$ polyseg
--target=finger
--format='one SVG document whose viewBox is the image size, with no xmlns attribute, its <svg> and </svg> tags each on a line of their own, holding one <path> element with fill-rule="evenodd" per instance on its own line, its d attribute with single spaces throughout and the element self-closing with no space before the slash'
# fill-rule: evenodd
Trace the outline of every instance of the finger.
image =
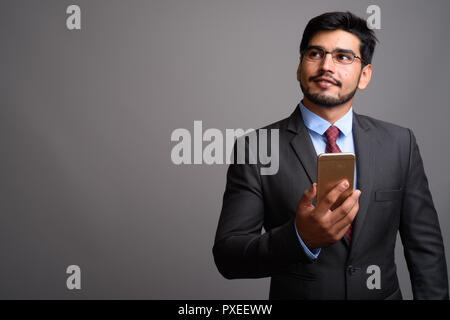
<svg viewBox="0 0 450 320">
<path fill-rule="evenodd" d="M 302 196 L 299 203 L 299 206 L 303 206 L 305 207 L 312 206 L 312 204 L 313 200 L 316 195 L 317 189 L 317 184 L 315 183 L 312 184 L 310 188 L 305 191 Z"/>
<path fill-rule="evenodd" d="M 330 221 L 333 224 L 335 224 L 342 219 L 344 219 L 356 204 L 358 203 L 361 192 L 360 190 L 354 190 L 351 195 L 347 197 L 347 198 L 341 205 L 331 212 L 328 212 Z"/>
<path fill-rule="evenodd" d="M 342 230 L 338 232 L 337 236 L 336 236 L 338 240 L 340 240 L 344 237 L 351 225 L 350 224 L 346 226 L 342 229 Z"/>
<path fill-rule="evenodd" d="M 349 184 L 347 180 L 345 179 L 344 179 L 340 181 L 330 190 L 330 192 L 317 203 L 317 212 L 322 212 L 320 213 L 326 214 L 333 204 L 334 204 L 341 194 L 349 188 Z"/>
<path fill-rule="evenodd" d="M 342 232 L 342 237 L 353 222 L 358 212 L 359 208 L 359 204 L 357 201 L 355 204 L 348 213 L 347 215 L 334 224 L 332 228 L 335 233 L 341 234 Z"/>
</svg>

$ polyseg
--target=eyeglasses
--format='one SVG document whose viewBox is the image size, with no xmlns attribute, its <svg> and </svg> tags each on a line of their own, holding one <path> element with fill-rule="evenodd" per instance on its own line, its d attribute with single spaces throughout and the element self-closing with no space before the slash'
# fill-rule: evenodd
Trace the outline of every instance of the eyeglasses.
<svg viewBox="0 0 450 320">
<path fill-rule="evenodd" d="M 335 63 L 347 65 L 352 64 L 356 59 L 360 59 L 363 64 L 364 60 L 360 57 L 354 54 L 353 51 L 345 49 L 336 49 L 332 51 L 327 51 L 323 48 L 318 46 L 311 46 L 302 52 L 302 56 L 309 61 L 316 62 L 323 61 L 326 54 L 331 54 L 332 58 Z"/>
</svg>

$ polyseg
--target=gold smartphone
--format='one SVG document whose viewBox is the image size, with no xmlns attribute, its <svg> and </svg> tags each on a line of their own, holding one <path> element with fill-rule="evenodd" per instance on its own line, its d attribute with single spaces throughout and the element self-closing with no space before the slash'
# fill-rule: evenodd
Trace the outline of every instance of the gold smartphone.
<svg viewBox="0 0 450 320">
<path fill-rule="evenodd" d="M 316 203 L 319 203 L 337 184 L 341 180 L 346 178 L 349 183 L 349 188 L 343 192 L 336 202 L 332 206 L 330 209 L 333 210 L 341 205 L 345 200 L 353 191 L 354 178 L 355 156 L 353 153 L 323 153 L 318 156 L 317 165 L 317 199 Z"/>
</svg>

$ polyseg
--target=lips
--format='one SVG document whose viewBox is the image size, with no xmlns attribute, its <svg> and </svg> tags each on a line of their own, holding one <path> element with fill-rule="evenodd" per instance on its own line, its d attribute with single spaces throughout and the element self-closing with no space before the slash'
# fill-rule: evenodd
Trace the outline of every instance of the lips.
<svg viewBox="0 0 450 320">
<path fill-rule="evenodd" d="M 330 78 L 324 77 L 320 77 L 316 79 L 315 78 L 314 82 L 319 83 L 329 83 L 333 85 L 337 85 L 337 82 L 336 82 Z"/>
<path fill-rule="evenodd" d="M 324 89 L 331 88 L 329 87 L 335 86 L 339 86 L 339 84 L 335 81 L 330 78 L 322 76 L 313 80 L 314 82 L 319 88 Z"/>
</svg>

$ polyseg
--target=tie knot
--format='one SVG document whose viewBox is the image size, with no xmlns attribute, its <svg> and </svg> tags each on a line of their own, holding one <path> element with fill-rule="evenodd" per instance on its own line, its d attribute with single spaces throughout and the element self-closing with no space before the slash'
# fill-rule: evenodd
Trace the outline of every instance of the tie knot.
<svg viewBox="0 0 450 320">
<path fill-rule="evenodd" d="M 332 125 L 326 130 L 325 135 L 328 141 L 328 142 L 333 144 L 335 143 L 337 138 L 339 134 L 339 129 L 336 127 Z"/>
</svg>

